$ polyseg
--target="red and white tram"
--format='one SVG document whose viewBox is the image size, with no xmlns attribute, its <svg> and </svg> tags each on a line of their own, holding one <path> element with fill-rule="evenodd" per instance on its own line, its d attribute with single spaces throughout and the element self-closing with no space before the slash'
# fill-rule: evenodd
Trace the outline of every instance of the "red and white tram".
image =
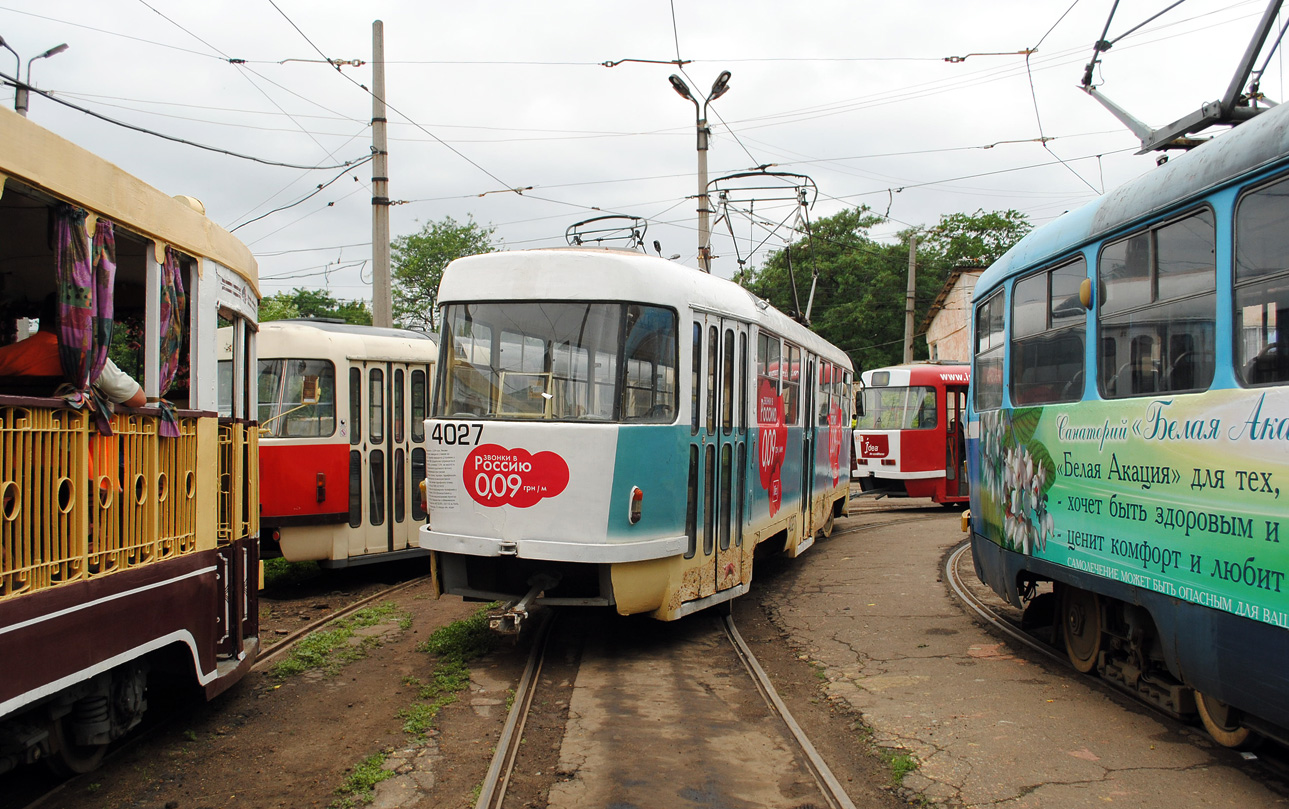
<svg viewBox="0 0 1289 809">
<path fill-rule="evenodd" d="M 965 464 L 964 418 L 970 373 L 968 364 L 930 362 L 896 366 L 863 372 L 856 404 L 857 419 L 854 431 L 855 463 L 851 478 L 860 484 L 863 493 L 878 496 L 929 498 L 940 504 L 965 503 L 969 496 Z"/>
<path fill-rule="evenodd" d="M 264 323 L 258 336 L 258 391 L 259 401 L 262 549 L 266 556 L 280 554 L 290 561 L 318 560 L 323 567 L 339 567 L 428 554 L 418 546 L 418 529 L 426 520 L 418 484 L 426 478 L 425 419 L 437 348 L 435 340 L 419 332 L 315 320 L 289 320 Z"/>
</svg>

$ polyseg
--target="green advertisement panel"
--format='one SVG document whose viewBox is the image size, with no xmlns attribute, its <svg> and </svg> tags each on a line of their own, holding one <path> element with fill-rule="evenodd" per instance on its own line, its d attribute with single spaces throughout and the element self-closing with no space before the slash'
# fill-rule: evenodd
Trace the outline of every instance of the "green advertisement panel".
<svg viewBox="0 0 1289 809">
<path fill-rule="evenodd" d="M 990 411 L 979 416 L 978 531 L 1005 548 L 1090 573 L 1282 627 L 1289 627 L 1289 526 L 1282 541 L 1281 522 L 1289 512 L 1289 389 L 1215 391 L 1203 394 Z"/>
</svg>

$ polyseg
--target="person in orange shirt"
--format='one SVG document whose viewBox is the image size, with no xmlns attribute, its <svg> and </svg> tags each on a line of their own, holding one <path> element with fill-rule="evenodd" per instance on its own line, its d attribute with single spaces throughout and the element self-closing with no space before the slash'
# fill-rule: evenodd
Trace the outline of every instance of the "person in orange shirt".
<svg viewBox="0 0 1289 809">
<path fill-rule="evenodd" d="M 24 340 L 5 346 L 0 346 L 0 376 L 48 376 L 61 377 L 63 373 L 59 357 L 58 342 L 54 329 L 55 318 L 45 315 L 40 318 L 41 330 Z M 147 402 L 140 385 L 108 359 L 99 377 L 94 384 L 103 395 L 111 401 L 130 407 L 141 407 Z"/>
</svg>

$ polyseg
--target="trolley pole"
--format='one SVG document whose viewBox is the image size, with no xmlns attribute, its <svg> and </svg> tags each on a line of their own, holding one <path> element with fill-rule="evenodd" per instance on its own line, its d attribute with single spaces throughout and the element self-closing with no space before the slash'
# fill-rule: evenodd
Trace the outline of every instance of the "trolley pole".
<svg viewBox="0 0 1289 809">
<path fill-rule="evenodd" d="M 392 327 L 392 300 L 388 173 L 383 32 L 383 22 L 377 19 L 373 24 L 373 51 L 372 134 L 373 138 L 372 215 L 373 285 L 373 325 L 380 327 Z"/>
<path fill-rule="evenodd" d="M 913 357 L 915 294 L 916 255 L 917 236 L 910 236 L 905 314 L 905 324 L 903 361 L 906 365 L 911 362 Z"/>
</svg>

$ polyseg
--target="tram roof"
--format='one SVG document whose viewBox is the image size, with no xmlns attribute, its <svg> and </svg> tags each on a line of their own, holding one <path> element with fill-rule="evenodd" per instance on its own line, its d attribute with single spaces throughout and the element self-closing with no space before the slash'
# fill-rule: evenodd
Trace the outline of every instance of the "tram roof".
<svg viewBox="0 0 1289 809">
<path fill-rule="evenodd" d="M 860 377 L 869 381 L 874 373 L 889 372 L 891 385 L 916 385 L 937 382 L 947 383 L 952 382 L 966 383 L 969 378 L 971 365 L 966 361 L 945 360 L 941 361 L 922 361 L 864 370 Z"/>
<path fill-rule="evenodd" d="M 742 287 L 730 281 L 671 261 L 633 251 L 608 248 L 566 247 L 488 253 L 457 259 L 445 270 L 438 294 L 439 304 L 473 301 L 573 300 L 597 301 L 620 300 L 671 306 L 681 312 L 688 307 L 764 326 L 830 360 L 852 368 L 849 358 L 837 348 Z"/>
<path fill-rule="evenodd" d="M 0 109 L 0 175 L 10 177 L 61 200 L 77 205 L 132 231 L 161 243 L 171 245 L 190 255 L 210 258 L 238 274 L 258 290 L 258 271 L 256 261 L 248 248 L 237 238 L 182 200 L 168 195 L 118 167 L 8 109 Z"/>
<path fill-rule="evenodd" d="M 409 330 L 368 326 L 309 319 L 286 319 L 261 323 L 257 354 L 262 358 L 299 358 L 318 357 L 364 359 L 381 359 L 395 361 L 433 362 L 437 355 L 437 341 L 423 333 Z"/>
<path fill-rule="evenodd" d="M 1054 261 L 1082 246 L 1121 229 L 1147 221 L 1177 206 L 1201 197 L 1241 178 L 1289 159 L 1289 105 L 1279 105 L 1185 153 L 1174 158 L 1146 174 L 1129 181 L 1089 203 L 1028 234 L 983 273 L 977 284 L 974 297 L 978 300 L 1013 274 Z"/>
</svg>

